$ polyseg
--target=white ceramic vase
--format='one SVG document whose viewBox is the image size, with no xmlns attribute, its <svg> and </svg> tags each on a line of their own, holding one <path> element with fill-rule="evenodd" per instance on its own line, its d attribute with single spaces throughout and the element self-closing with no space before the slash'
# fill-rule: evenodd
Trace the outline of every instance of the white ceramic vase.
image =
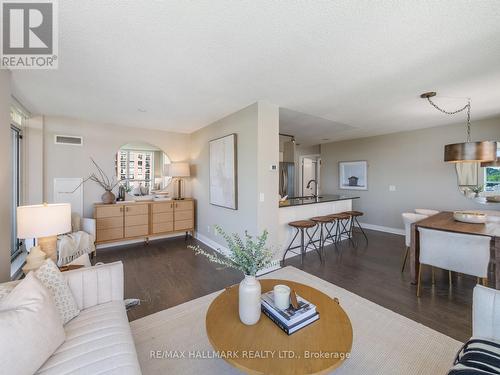
<svg viewBox="0 0 500 375">
<path fill-rule="evenodd" d="M 241 322 L 247 325 L 254 325 L 259 321 L 261 313 L 261 304 L 260 300 L 261 294 L 261 285 L 255 276 L 246 275 L 239 285 L 239 315 Z"/>
</svg>

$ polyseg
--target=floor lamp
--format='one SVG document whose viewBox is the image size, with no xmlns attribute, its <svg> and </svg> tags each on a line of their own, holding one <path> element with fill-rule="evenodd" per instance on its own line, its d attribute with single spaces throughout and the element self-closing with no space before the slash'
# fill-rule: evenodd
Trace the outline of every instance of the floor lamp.
<svg viewBox="0 0 500 375">
<path fill-rule="evenodd" d="M 71 205 L 67 203 L 61 204 L 49 204 L 25 206 L 21 206 L 17 207 L 17 238 L 24 239 L 37 238 L 37 244 L 45 254 L 57 263 L 57 235 L 65 233 L 71 232 Z"/>
</svg>

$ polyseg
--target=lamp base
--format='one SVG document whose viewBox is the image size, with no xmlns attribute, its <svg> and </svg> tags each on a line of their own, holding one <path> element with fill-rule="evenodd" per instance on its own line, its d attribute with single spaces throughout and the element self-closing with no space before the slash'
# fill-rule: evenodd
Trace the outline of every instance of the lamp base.
<svg viewBox="0 0 500 375">
<path fill-rule="evenodd" d="M 51 236 L 47 237 L 42 237 L 37 239 L 37 243 L 40 247 L 42 251 L 46 254 L 48 258 L 52 259 L 56 264 L 57 260 L 57 236 Z"/>
</svg>

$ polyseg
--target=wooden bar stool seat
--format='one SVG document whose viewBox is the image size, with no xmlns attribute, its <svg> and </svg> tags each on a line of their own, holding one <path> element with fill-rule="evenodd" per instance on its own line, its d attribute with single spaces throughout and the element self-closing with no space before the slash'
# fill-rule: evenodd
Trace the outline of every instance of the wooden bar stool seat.
<svg viewBox="0 0 500 375">
<path fill-rule="evenodd" d="M 296 230 L 295 234 L 284 254 L 282 260 L 282 265 L 284 265 L 285 261 L 286 254 L 290 251 L 295 254 L 299 255 L 291 250 L 295 249 L 300 248 L 301 264 L 303 265 L 304 258 L 307 248 L 312 244 L 318 253 L 320 257 L 320 261 L 322 261 L 322 257 L 320 252 L 316 246 L 314 242 L 313 238 L 317 230 L 317 225 L 315 221 L 309 220 L 298 220 L 287 223 L 288 225 Z M 293 246 L 293 244 L 300 232 L 300 245 Z M 316 229 L 312 235 L 309 233 L 308 229 L 312 228 L 316 227 Z M 305 236 L 309 237 L 307 245 L 305 243 Z"/>
<path fill-rule="evenodd" d="M 345 213 L 355 217 L 359 217 L 364 215 L 364 213 L 359 211 L 345 211 Z"/>
<path fill-rule="evenodd" d="M 294 221 L 287 224 L 290 226 L 296 228 L 311 228 L 316 226 L 316 224 L 314 221 L 310 220 L 297 220 L 299 221 Z"/>
</svg>

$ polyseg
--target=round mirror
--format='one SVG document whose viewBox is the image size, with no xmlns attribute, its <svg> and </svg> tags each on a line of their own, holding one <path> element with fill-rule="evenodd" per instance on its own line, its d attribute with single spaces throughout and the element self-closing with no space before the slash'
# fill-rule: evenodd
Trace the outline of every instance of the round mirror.
<svg viewBox="0 0 500 375">
<path fill-rule="evenodd" d="M 171 177 L 166 176 L 167 171 L 165 167 L 171 163 L 167 155 L 159 148 L 151 144 L 140 142 L 124 144 L 117 152 L 115 163 L 117 180 L 120 181 L 120 188 L 119 199 L 123 198 L 125 193 L 137 197 L 144 197 L 152 195 L 167 195 L 166 190 L 171 181 Z"/>
<path fill-rule="evenodd" d="M 497 161 L 486 163 L 470 162 L 456 163 L 455 167 L 457 175 L 457 180 L 459 191 L 466 197 L 474 200 L 479 203 L 500 203 L 500 152 L 497 152 L 498 157 Z"/>
</svg>

